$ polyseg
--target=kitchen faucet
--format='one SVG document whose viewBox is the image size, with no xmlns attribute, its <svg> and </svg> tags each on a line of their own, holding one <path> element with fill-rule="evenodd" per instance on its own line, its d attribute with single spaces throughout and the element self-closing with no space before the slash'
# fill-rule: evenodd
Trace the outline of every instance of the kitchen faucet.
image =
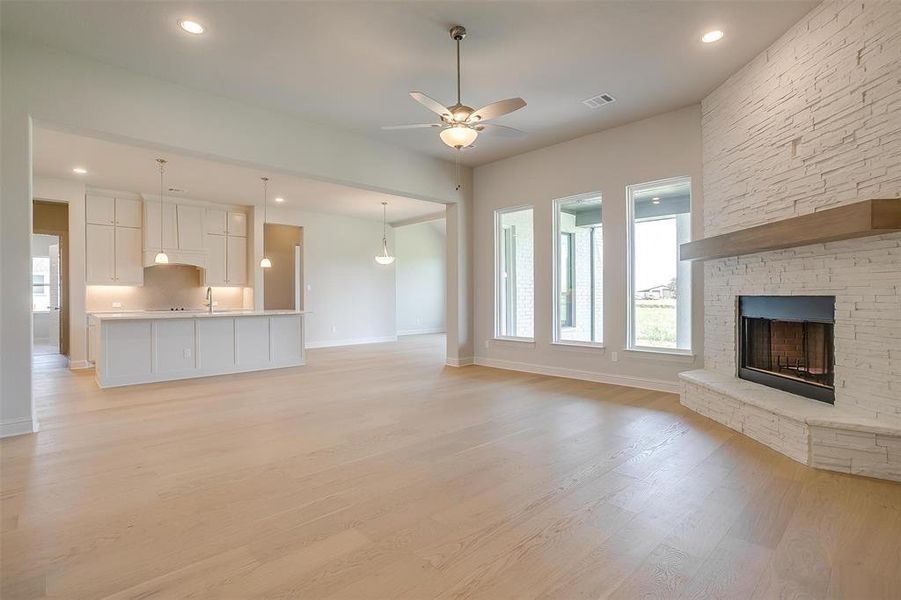
<svg viewBox="0 0 901 600">
<path fill-rule="evenodd" d="M 206 298 L 208 305 L 208 310 L 211 315 L 213 312 L 213 297 L 212 288 L 208 287 L 206 291 Z"/>
</svg>

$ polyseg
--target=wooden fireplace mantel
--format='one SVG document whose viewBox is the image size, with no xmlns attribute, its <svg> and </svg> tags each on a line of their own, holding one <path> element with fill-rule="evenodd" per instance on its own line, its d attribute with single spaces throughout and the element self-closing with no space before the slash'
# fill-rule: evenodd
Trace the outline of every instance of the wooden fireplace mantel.
<svg viewBox="0 0 901 600">
<path fill-rule="evenodd" d="M 767 251 L 869 236 L 901 231 L 901 198 L 888 199 L 872 199 L 761 225 L 729 233 L 680 244 L 680 260 L 700 261 L 737 256 Z"/>
</svg>

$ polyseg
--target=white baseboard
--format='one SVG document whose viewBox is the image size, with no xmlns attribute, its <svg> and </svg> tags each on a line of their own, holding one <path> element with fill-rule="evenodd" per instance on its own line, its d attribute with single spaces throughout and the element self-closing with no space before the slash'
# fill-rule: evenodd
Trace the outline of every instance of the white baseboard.
<svg viewBox="0 0 901 600">
<path fill-rule="evenodd" d="M 446 365 L 453 367 L 461 367 L 468 366 L 476 364 L 473 357 L 468 357 L 456 358 L 446 357 Z"/>
<path fill-rule="evenodd" d="M 86 360 L 75 361 L 69 360 L 69 370 L 75 370 L 90 369 L 94 367 L 94 364 Z"/>
<path fill-rule="evenodd" d="M 323 341 L 319 342 L 307 342 L 305 347 L 309 349 L 346 346 L 355 345 L 392 342 L 397 342 L 397 336 L 383 336 L 385 337 L 362 338 Z"/>
<path fill-rule="evenodd" d="M 38 431 L 38 423 L 28 416 L 23 418 L 0 421 L 0 438 L 10 437 L 20 435 L 32 433 Z"/>
<path fill-rule="evenodd" d="M 415 335 L 433 334 L 446 333 L 446 329 L 443 327 L 439 327 L 437 328 L 429 328 L 406 330 L 399 330 L 397 333 L 398 336 Z"/>
<path fill-rule="evenodd" d="M 526 363 L 476 356 L 474 364 L 502 369 L 596 382 L 673 393 L 680 393 L 680 384 L 676 381 L 671 381 L 643 378 L 625 375 L 616 375 Z"/>
</svg>

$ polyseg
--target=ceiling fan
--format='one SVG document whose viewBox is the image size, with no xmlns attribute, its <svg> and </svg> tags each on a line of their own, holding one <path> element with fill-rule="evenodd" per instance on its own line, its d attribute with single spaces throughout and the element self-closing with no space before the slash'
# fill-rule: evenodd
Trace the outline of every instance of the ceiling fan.
<svg viewBox="0 0 901 600">
<path fill-rule="evenodd" d="M 526 135 L 523 131 L 511 127 L 484 122 L 508 114 L 526 106 L 526 102 L 519 97 L 498 101 L 476 110 L 462 103 L 460 87 L 460 42 L 466 37 L 466 29 L 460 25 L 454 25 L 449 31 L 451 37 L 456 43 L 457 73 L 457 104 L 447 107 L 420 91 L 409 92 L 412 98 L 439 116 L 441 122 L 390 126 L 383 126 L 383 130 L 413 129 L 420 128 L 440 128 L 439 136 L 446 145 L 458 150 L 472 146 L 480 132 L 487 130 L 510 137 L 518 137 Z"/>
</svg>

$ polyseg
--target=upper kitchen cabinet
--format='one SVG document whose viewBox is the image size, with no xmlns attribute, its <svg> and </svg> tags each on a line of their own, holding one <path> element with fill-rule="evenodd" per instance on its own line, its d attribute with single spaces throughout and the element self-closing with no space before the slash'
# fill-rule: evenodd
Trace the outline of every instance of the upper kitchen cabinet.
<svg viewBox="0 0 901 600">
<path fill-rule="evenodd" d="M 140 228 L 142 224 L 142 203 L 140 199 L 108 197 L 88 194 L 86 198 L 86 222 L 90 224 L 105 225 L 117 225 L 127 227 Z"/>
<path fill-rule="evenodd" d="M 205 231 L 207 234 L 222 235 L 226 235 L 228 226 L 227 211 L 223 209 L 207 208 L 205 214 Z"/>
<path fill-rule="evenodd" d="M 109 197 L 90 195 L 86 195 L 85 200 L 86 221 L 88 224 L 105 225 L 115 225 L 115 198 Z"/>
<path fill-rule="evenodd" d="M 87 223 L 85 231 L 85 253 L 86 283 L 96 285 L 143 285 L 143 268 L 141 252 L 142 224 L 141 200 L 126 198 L 115 198 L 111 196 L 86 195 L 85 214 Z"/>
<path fill-rule="evenodd" d="M 203 251 L 204 247 L 204 209 L 201 207 L 183 204 L 176 205 L 177 221 L 177 230 L 178 248 L 181 250 L 194 250 Z"/>
<path fill-rule="evenodd" d="M 115 198 L 115 224 L 124 227 L 140 228 L 142 225 L 142 200 L 126 198 Z"/>
<path fill-rule="evenodd" d="M 232 211 L 228 211 L 228 229 L 227 233 L 232 236 L 247 237 L 247 216 L 244 212 Z"/>
</svg>

